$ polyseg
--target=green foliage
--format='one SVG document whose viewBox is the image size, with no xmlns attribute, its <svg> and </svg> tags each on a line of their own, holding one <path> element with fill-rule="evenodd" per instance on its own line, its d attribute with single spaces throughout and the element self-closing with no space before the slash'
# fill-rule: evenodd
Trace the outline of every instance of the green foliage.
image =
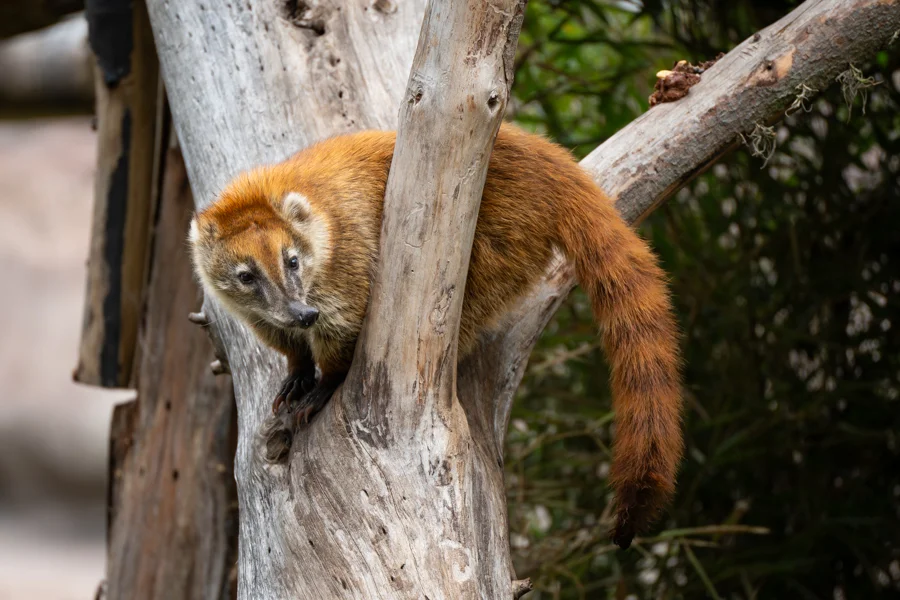
<svg viewBox="0 0 900 600">
<path fill-rule="evenodd" d="M 765 166 L 745 149 L 731 154 L 656 212 L 642 228 L 667 269 L 685 337 L 687 403 L 685 415 L 686 453 L 675 503 L 655 532 L 624 553 L 609 544 L 610 496 L 604 480 L 609 467 L 612 418 L 606 372 L 586 298 L 576 290 L 551 323 L 534 354 L 513 415 L 507 446 L 511 537 L 518 574 L 536 578 L 536 598 L 888 598 L 900 594 L 900 296 L 900 48 L 890 48 L 861 69 L 882 83 L 869 88 L 865 115 L 859 100 L 851 112 L 837 83 L 776 126 L 778 148 Z M 640 10 L 630 2 L 532 1 L 527 13 L 516 83 L 515 117 L 527 126 L 546 132 L 582 155 L 644 111 L 656 71 L 680 58 L 703 59 L 728 48 L 792 8 L 792 2 L 646 2 Z"/>
</svg>

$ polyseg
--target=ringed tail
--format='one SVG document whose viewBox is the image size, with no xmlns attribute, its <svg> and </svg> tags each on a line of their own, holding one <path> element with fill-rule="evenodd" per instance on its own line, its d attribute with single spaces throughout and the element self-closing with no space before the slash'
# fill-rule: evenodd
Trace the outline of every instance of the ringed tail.
<svg viewBox="0 0 900 600">
<path fill-rule="evenodd" d="M 676 474 L 682 453 L 681 418 L 682 393 L 678 330 L 667 287 L 666 277 L 646 243 L 621 218 L 612 203 L 585 173 L 583 185 L 568 187 L 569 196 L 557 200 L 566 204 L 558 211 L 558 242 L 562 250 L 574 263 L 579 282 L 590 298 L 594 315 L 602 330 L 602 345 L 611 369 L 611 384 L 616 425 L 610 481 L 616 496 L 616 519 L 612 534 L 613 541 L 623 549 L 629 546 L 635 534 L 645 531 L 669 501 L 674 491 Z"/>
</svg>

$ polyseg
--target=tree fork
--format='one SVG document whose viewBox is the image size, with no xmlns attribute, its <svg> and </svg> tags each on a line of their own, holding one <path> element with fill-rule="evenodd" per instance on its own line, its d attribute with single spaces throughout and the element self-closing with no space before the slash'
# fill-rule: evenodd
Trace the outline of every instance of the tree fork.
<svg viewBox="0 0 900 600">
<path fill-rule="evenodd" d="M 325 412 L 297 436 L 286 464 L 268 465 L 258 436 L 284 364 L 273 352 L 261 351 L 250 333 L 207 299 L 206 311 L 224 343 L 234 374 L 239 405 L 239 440 L 236 463 L 241 508 L 240 593 L 243 598 L 410 597 L 429 589 L 437 598 L 464 595 L 476 584 L 486 597 L 508 597 L 513 594 L 503 494 L 484 502 L 499 485 L 484 471 L 491 491 L 466 514 L 485 518 L 455 526 L 484 534 L 470 547 L 445 535 L 432 556 L 421 553 L 446 530 L 418 500 L 455 482 L 441 475 L 454 465 L 430 462 L 423 473 L 405 473 L 420 484 L 411 496 L 382 469 L 384 457 L 393 449 L 407 466 L 447 444 L 429 435 L 445 430 L 447 422 L 465 424 L 480 456 L 488 452 L 499 465 L 512 396 L 538 333 L 572 285 L 571 273 L 561 263 L 521 306 L 508 330 L 482 342 L 481 350 L 458 367 L 458 396 L 466 417 L 436 424 L 420 417 L 429 413 L 403 403 L 383 403 L 390 415 L 364 415 L 350 397 L 373 391 L 345 388 Z M 228 179 L 242 169 L 283 158 L 309 143 L 330 135 L 370 127 L 393 128 L 424 8 L 424 1 L 360 5 L 324 0 L 313 6 L 287 3 L 257 0 L 219 5 L 213 10 L 199 0 L 149 0 L 149 9 L 164 77 L 198 206 L 205 205 Z M 632 223 L 735 144 L 736 134 L 777 117 L 789 105 L 798 82 L 823 82 L 882 48 L 900 27 L 898 0 L 809 0 L 781 21 L 744 43 L 713 67 L 687 97 L 673 104 L 661 105 L 613 137 L 584 162 Z M 401 443 L 378 428 L 378 418 L 389 424 L 418 422 L 418 436 Z M 363 371 L 380 349 L 363 350 L 362 362 L 353 369 Z M 452 394 L 442 393 L 434 405 L 454 407 Z M 366 325 L 367 337 L 379 325 L 375 319 Z M 413 361 L 403 356 L 403 370 Z M 436 39 L 439 48 L 449 40 Z"/>
</svg>

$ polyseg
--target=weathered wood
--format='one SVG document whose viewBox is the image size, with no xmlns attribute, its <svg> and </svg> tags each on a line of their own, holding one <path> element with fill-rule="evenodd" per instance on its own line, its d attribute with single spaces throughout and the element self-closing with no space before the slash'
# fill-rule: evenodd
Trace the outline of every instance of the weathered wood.
<svg viewBox="0 0 900 600">
<path fill-rule="evenodd" d="M 0 4 L 0 39 L 5 38 L 49 26 L 68 14 L 81 10 L 84 5 L 84 0 L 6 0 Z"/>
<path fill-rule="evenodd" d="M 109 546 L 113 525 L 122 509 L 122 494 L 124 469 L 133 446 L 135 430 L 135 424 L 138 413 L 138 404 L 136 400 L 130 400 L 119 404 L 114 407 L 111 420 L 109 443 L 107 495 L 107 546 Z"/>
<path fill-rule="evenodd" d="M 235 569 L 237 554 L 237 498 L 232 474 L 236 418 L 230 378 L 213 376 L 208 366 L 214 354 L 203 329 L 189 322 L 185 316 L 199 301 L 199 290 L 193 278 L 183 238 L 194 205 L 179 148 L 173 147 L 167 152 L 145 326 L 140 340 L 144 350 L 136 377 L 138 399 L 131 409 L 131 426 L 115 437 L 114 447 L 129 450 L 116 459 L 111 475 L 113 506 L 108 548 L 107 599 L 224 600 L 233 597 L 236 586 Z"/>
<path fill-rule="evenodd" d="M 25 34 L 0 42 L 0 108 L 3 114 L 32 114 L 36 112 L 85 112 L 90 109 L 94 97 L 93 82 L 93 60 L 87 41 L 87 23 L 83 17 L 66 20 L 45 30 Z"/>
<path fill-rule="evenodd" d="M 423 459 L 449 447 L 441 435 L 448 424 L 422 420 L 415 443 L 394 439 L 383 427 L 397 416 L 363 412 L 352 400 L 373 390 L 344 388 L 339 399 L 296 436 L 286 464 L 266 465 L 260 436 L 284 361 L 260 347 L 251 334 L 207 298 L 205 308 L 224 344 L 234 376 L 239 407 L 239 437 L 236 465 L 241 508 L 240 589 L 242 598 L 412 597 L 439 581 L 464 590 L 477 572 L 480 585 L 488 598 L 505 597 L 510 590 L 508 548 L 496 545 L 506 534 L 504 503 L 480 489 L 464 500 L 475 505 L 465 515 L 481 515 L 477 522 L 449 525 L 482 532 L 472 547 L 444 534 L 454 515 L 454 454 L 446 462 L 428 463 Z M 150 12 L 165 78 L 198 205 L 203 206 L 238 170 L 283 158 L 300 147 L 328 135 L 366 127 L 390 127 L 403 90 L 422 7 L 422 1 L 361 3 L 248 1 L 214 6 L 201 0 L 149 0 Z M 683 101 L 658 107 L 620 134 L 619 141 L 597 150 L 606 163 L 600 185 L 625 201 L 628 176 L 639 166 L 660 190 L 636 187 L 635 205 L 621 204 L 626 215 L 642 214 L 733 143 L 736 132 L 752 129 L 752 122 L 774 118 L 784 109 L 795 79 L 830 78 L 849 63 L 868 56 L 897 30 L 897 1 L 810 0 L 748 47 L 749 41 L 737 49 L 728 69 L 718 64 Z M 510 319 L 510 328 L 483 343 L 482 350 L 459 368 L 458 395 L 468 417 L 469 434 L 482 450 L 491 448 L 498 463 L 512 396 L 533 343 L 573 280 L 561 264 Z M 718 97 L 734 105 L 698 111 L 717 88 L 746 91 Z M 437 565 L 426 551 L 437 538 L 447 540 L 435 555 L 453 557 Z M 856 12 L 868 28 L 862 36 L 845 37 L 840 31 L 858 31 L 851 23 Z M 777 60 L 784 41 L 797 47 L 790 65 Z M 398 453 L 397 463 L 384 473 L 382 458 L 391 449 Z M 444 511 L 438 518 L 429 502 L 444 491 Z M 840 39 L 841 61 L 834 60 L 829 47 Z M 654 150 L 636 162 L 632 159 L 644 145 Z M 395 476 L 404 465 L 408 470 L 406 484 Z M 433 597 L 455 597 L 439 589 Z M 386 410 L 407 410 L 391 403 Z"/>
<path fill-rule="evenodd" d="M 107 387 L 124 387 L 130 384 L 150 248 L 149 232 L 154 199 L 158 112 L 160 104 L 158 63 L 145 5 L 142 1 L 115 0 L 119 12 L 94 15 L 90 4 L 87 11 L 91 44 L 98 61 L 96 84 L 98 132 L 98 165 L 95 177 L 94 208 L 88 266 L 85 309 L 78 365 L 74 375 L 75 381 Z M 127 42 L 108 43 L 109 36 L 120 40 L 123 26 L 132 34 Z"/>
<path fill-rule="evenodd" d="M 330 135 L 370 127 L 394 127 L 424 12 L 424 0 L 347 3 L 335 0 L 309 4 L 252 0 L 220 4 L 214 12 L 204 0 L 187 0 L 177 3 L 153 0 L 148 3 L 163 74 L 198 207 L 206 204 L 235 173 L 258 164 L 280 160 L 305 145 Z M 294 454 L 308 458 L 307 466 L 266 464 L 262 435 L 272 398 L 285 371 L 283 358 L 261 347 L 252 334 L 207 297 L 203 305 L 226 349 L 237 396 L 239 437 L 235 465 L 240 507 L 240 598 L 380 598 L 413 590 L 419 576 L 414 559 L 396 560 L 412 551 L 387 533 L 400 514 L 392 508 L 388 489 L 359 447 L 330 454 L 324 442 L 341 436 L 321 418 L 294 443 Z M 367 572 L 366 561 L 350 561 L 358 537 L 378 546 L 372 575 Z M 314 491 L 319 481 L 346 482 L 340 499 Z M 342 465 L 365 471 L 365 480 L 342 479 Z M 295 503 L 291 499 L 302 485 L 313 503 Z M 450 562 L 431 577 L 458 572 L 459 567 Z M 322 512 L 337 510 L 341 518 L 337 522 L 325 520 Z M 400 498 L 412 512 L 416 512 L 412 500 Z M 464 557 L 465 547 L 455 550 Z"/>
<path fill-rule="evenodd" d="M 415 576 L 406 575 L 402 597 L 462 598 L 509 598 L 513 596 L 502 467 L 492 447 L 483 445 L 481 413 L 466 414 L 456 397 L 456 362 L 459 321 L 476 221 L 489 158 L 508 97 L 516 45 L 524 14 L 525 1 L 487 2 L 472 0 L 448 3 L 432 2 L 428 7 L 401 110 L 397 142 L 387 186 L 380 249 L 380 265 L 374 281 L 366 323 L 347 382 L 327 410 L 331 419 L 354 433 L 323 440 L 327 453 L 365 455 L 368 461 L 341 464 L 345 480 L 336 482 L 341 473 L 320 477 L 315 488 L 304 485 L 294 493 L 300 502 L 314 502 L 324 488 L 327 495 L 345 493 L 349 482 L 364 481 L 374 465 L 379 480 L 362 507 L 362 516 L 392 539 L 387 553 L 378 534 L 357 538 L 355 555 L 344 556 L 351 565 L 366 561 L 366 575 L 382 597 L 398 597 L 397 591 L 385 589 L 388 579 L 397 582 L 396 561 L 413 565 Z M 341 521 L 343 507 L 335 507 L 320 515 L 334 524 Z M 292 468 L 307 466 L 306 456 L 295 455 Z"/>
<path fill-rule="evenodd" d="M 263 163 L 280 160 L 315 141 L 341 133 L 368 128 L 393 128 L 408 75 L 425 5 L 424 0 L 384 0 L 346 3 L 340 0 L 326 0 L 314 3 L 252 0 L 214 4 L 199 0 L 172 2 L 149 0 L 148 5 L 168 93 L 198 207 L 210 202 L 235 173 Z"/>
<path fill-rule="evenodd" d="M 353 398 L 360 411 L 382 416 L 384 440 L 414 435 L 422 418 L 434 423 L 448 419 L 455 401 L 457 343 L 462 302 L 477 217 L 490 154 L 502 119 L 513 77 L 512 63 L 524 13 L 525 0 L 487 3 L 477 1 L 429 4 L 401 110 L 397 141 L 387 185 L 379 254 L 381 262 L 372 286 L 367 318 L 346 388 L 366 390 L 362 398 Z"/>
</svg>

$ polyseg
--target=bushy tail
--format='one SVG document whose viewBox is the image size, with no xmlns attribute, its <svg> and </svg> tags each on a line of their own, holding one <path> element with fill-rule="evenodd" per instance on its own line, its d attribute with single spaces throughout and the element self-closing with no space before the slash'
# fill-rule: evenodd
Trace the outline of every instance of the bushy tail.
<svg viewBox="0 0 900 600">
<path fill-rule="evenodd" d="M 612 533 L 614 542 L 622 548 L 628 548 L 635 534 L 642 531 L 655 519 L 674 491 L 676 473 L 682 452 L 679 336 L 663 272 L 647 245 L 619 216 L 612 203 L 585 177 L 585 185 L 568 189 L 577 195 L 559 200 L 567 205 L 558 210 L 558 242 L 567 256 L 574 262 L 579 282 L 591 299 L 594 315 L 602 329 L 602 342 L 611 370 L 611 383 L 616 420 L 615 437 L 610 481 L 616 492 L 617 507 L 616 522 Z"/>
</svg>

